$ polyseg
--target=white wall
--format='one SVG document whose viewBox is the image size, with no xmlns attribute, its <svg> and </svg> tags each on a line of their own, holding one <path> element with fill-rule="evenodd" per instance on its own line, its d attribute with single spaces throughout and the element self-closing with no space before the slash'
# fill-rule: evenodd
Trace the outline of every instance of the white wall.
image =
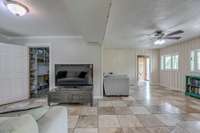
<svg viewBox="0 0 200 133">
<path fill-rule="evenodd" d="M 6 44 L 0 43 L 0 105 L 18 101 L 26 99 L 29 97 L 28 76 L 28 63 L 27 48 L 23 46 L 19 46 L 11 44 Z"/>
<path fill-rule="evenodd" d="M 137 68 L 137 55 L 145 55 L 150 56 L 151 62 L 151 83 L 159 83 L 159 73 L 158 68 L 159 64 L 158 60 L 159 56 L 159 50 L 150 50 L 132 49 L 113 48 L 105 48 L 103 54 L 103 71 L 107 73 L 108 72 L 113 72 L 119 74 L 127 74 L 130 78 L 130 83 L 132 84 L 136 83 L 137 77 L 137 72 L 136 74 Z"/>
<path fill-rule="evenodd" d="M 89 45 L 80 37 L 68 37 L 70 38 L 64 37 L 49 37 L 41 38 L 43 37 L 39 37 L 37 38 L 19 39 L 15 39 L 11 40 L 16 43 L 23 44 L 31 46 L 50 46 L 50 88 L 54 88 L 55 86 L 55 73 L 54 68 L 55 64 L 94 64 L 94 90 L 93 92 L 95 97 L 98 98 L 102 96 L 101 74 L 101 46 L 99 45 Z"/>
<path fill-rule="evenodd" d="M 187 74 L 191 74 L 190 71 L 190 54 L 191 50 L 196 49 L 200 49 L 200 38 L 197 38 L 187 41 L 174 45 L 164 48 L 160 49 L 160 55 L 164 55 L 168 54 L 177 53 L 179 54 L 179 70 L 177 71 L 170 70 L 160 71 L 160 84 L 164 86 L 173 90 L 185 91 L 185 77 Z"/>
</svg>

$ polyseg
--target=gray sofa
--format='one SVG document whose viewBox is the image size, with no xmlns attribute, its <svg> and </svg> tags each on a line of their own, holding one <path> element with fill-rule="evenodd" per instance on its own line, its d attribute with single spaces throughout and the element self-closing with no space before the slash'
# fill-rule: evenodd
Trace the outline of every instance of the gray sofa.
<svg viewBox="0 0 200 133">
<path fill-rule="evenodd" d="M 129 79 L 127 75 L 108 75 L 104 76 L 104 91 L 106 96 L 128 96 L 129 94 Z"/>
<path fill-rule="evenodd" d="M 9 117 L 0 117 L 0 133 L 2 132 L 7 133 L 49 133 L 68 133 L 68 124 L 67 111 L 65 107 L 58 106 L 56 107 L 52 107 L 39 119 L 37 121 L 34 115 L 35 114 L 26 113 L 22 115 Z"/>
</svg>

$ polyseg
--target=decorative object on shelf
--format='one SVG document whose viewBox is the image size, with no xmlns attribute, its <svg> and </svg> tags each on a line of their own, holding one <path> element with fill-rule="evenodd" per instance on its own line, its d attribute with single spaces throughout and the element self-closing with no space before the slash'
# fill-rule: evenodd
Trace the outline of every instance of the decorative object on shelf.
<svg viewBox="0 0 200 133">
<path fill-rule="evenodd" d="M 185 94 L 186 96 L 190 96 L 200 99 L 200 76 L 186 76 L 186 89 Z"/>
</svg>

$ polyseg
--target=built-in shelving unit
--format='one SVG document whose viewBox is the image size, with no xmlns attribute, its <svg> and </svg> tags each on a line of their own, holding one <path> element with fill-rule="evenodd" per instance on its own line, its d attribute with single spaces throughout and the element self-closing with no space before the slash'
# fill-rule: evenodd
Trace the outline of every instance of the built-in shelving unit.
<svg viewBox="0 0 200 133">
<path fill-rule="evenodd" d="M 43 95 L 47 94 L 49 87 L 49 49 L 47 48 L 31 48 L 29 49 L 30 63 L 30 86 L 31 96 L 34 97 L 39 97 Z"/>
<path fill-rule="evenodd" d="M 190 96 L 197 98 L 199 98 L 200 100 L 200 76 L 186 76 L 186 88 L 185 95 Z"/>
</svg>

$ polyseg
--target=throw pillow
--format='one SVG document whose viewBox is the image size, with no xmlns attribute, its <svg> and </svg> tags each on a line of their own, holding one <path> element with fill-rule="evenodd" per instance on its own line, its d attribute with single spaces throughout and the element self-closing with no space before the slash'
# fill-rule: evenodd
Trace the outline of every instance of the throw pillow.
<svg viewBox="0 0 200 133">
<path fill-rule="evenodd" d="M 85 78 L 85 77 L 87 73 L 88 72 L 84 72 L 82 71 L 79 75 L 78 77 L 81 78 Z"/>
</svg>

